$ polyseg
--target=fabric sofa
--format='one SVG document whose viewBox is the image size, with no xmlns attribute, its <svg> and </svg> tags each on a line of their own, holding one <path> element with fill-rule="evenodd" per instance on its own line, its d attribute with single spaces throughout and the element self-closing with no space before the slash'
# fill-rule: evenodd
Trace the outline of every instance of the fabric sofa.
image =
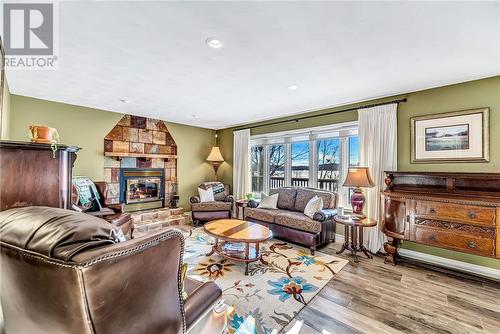
<svg viewBox="0 0 500 334">
<path fill-rule="evenodd" d="M 198 187 L 206 190 L 207 189 L 214 188 L 214 197 L 215 201 L 207 202 L 200 202 L 199 196 L 197 195 L 190 198 L 192 214 L 192 220 L 195 222 L 205 222 L 218 219 L 227 219 L 232 217 L 234 198 L 230 193 L 229 186 L 218 182 L 205 182 Z"/>
<path fill-rule="evenodd" d="M 269 227 L 273 233 L 274 237 L 289 241 L 309 247 L 313 255 L 318 246 L 334 241 L 335 237 L 335 223 L 333 219 L 337 212 L 337 193 L 309 188 L 284 187 L 270 190 L 270 194 L 278 194 L 278 198 L 277 209 L 260 209 L 256 201 L 250 201 L 244 212 L 244 216 L 245 220 L 256 222 Z M 309 200 L 316 195 L 323 199 L 323 209 L 315 213 L 312 219 L 306 216 L 303 212 Z"/>
<path fill-rule="evenodd" d="M 222 291 L 214 282 L 204 283 L 187 277 L 184 282 L 187 299 L 182 298 L 181 266 L 183 261 L 184 237 L 179 230 L 166 230 L 125 241 L 119 241 L 119 228 L 97 217 L 73 211 L 46 207 L 25 207 L 0 212 L 1 279 L 0 292 L 4 328 L 0 328 L 0 332 L 13 333 L 78 333 L 106 334 L 123 333 L 145 334 L 154 333 L 221 333 L 226 326 L 226 313 L 220 299 Z"/>
</svg>

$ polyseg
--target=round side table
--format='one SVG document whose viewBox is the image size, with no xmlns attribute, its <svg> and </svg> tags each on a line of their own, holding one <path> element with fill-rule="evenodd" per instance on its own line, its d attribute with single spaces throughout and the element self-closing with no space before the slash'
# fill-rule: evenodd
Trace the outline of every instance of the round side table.
<svg viewBox="0 0 500 334">
<path fill-rule="evenodd" d="M 368 227 L 373 227 L 377 225 L 377 221 L 373 219 L 366 218 L 359 220 L 354 220 L 349 216 L 340 216 L 338 215 L 334 217 L 334 222 L 345 225 L 345 230 L 344 235 L 345 239 L 344 243 L 341 249 L 335 254 L 340 254 L 347 250 L 351 252 L 354 256 L 355 262 L 359 262 L 357 254 L 359 252 L 363 252 L 368 258 L 372 259 L 372 256 L 364 246 L 363 243 L 363 228 Z"/>
<path fill-rule="evenodd" d="M 240 208 L 242 212 L 242 216 L 241 219 L 244 219 L 244 209 L 248 204 L 249 201 L 244 199 L 240 199 L 235 201 L 236 209 L 236 218 L 239 219 L 240 219 Z"/>
</svg>

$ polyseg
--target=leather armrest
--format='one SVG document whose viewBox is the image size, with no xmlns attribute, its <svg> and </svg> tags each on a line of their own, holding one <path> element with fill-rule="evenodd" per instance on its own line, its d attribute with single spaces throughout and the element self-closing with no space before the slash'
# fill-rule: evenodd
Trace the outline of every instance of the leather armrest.
<svg viewBox="0 0 500 334">
<path fill-rule="evenodd" d="M 315 213 L 313 217 L 314 220 L 321 222 L 327 221 L 333 219 L 333 217 L 337 215 L 337 209 L 324 209 Z"/>
<path fill-rule="evenodd" d="M 219 301 L 222 295 L 222 291 L 216 283 L 212 282 L 202 282 L 186 277 L 185 283 L 185 287 L 188 297 L 184 302 L 184 306 L 186 321 L 186 326 L 190 327 L 212 307 Z"/>
<path fill-rule="evenodd" d="M 225 202 L 229 202 L 233 203 L 234 201 L 234 196 L 232 195 L 227 195 L 224 200 Z"/>
<path fill-rule="evenodd" d="M 259 204 L 258 202 L 254 200 L 250 200 L 247 205 L 247 207 L 252 208 L 257 208 Z"/>
<path fill-rule="evenodd" d="M 200 199 L 198 195 L 194 195 L 196 196 L 191 196 L 190 199 L 190 203 L 200 203 Z"/>
</svg>

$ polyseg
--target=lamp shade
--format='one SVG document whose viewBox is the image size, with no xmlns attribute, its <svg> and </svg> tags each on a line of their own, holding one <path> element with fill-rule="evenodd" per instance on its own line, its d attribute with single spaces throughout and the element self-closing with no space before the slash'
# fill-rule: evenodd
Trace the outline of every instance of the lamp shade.
<svg viewBox="0 0 500 334">
<path fill-rule="evenodd" d="M 220 151 L 219 147 L 216 146 L 212 147 L 212 148 L 210 153 L 206 160 L 210 162 L 224 162 L 224 159 Z"/>
<path fill-rule="evenodd" d="M 356 167 L 354 168 L 349 168 L 347 177 L 343 185 L 343 186 L 348 187 L 372 187 L 375 185 L 370 176 L 369 172 L 368 167 Z"/>
</svg>

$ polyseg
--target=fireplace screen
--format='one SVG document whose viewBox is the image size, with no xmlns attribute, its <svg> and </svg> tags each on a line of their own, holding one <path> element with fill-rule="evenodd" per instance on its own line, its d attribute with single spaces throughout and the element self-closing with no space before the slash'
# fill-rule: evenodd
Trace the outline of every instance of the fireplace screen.
<svg viewBox="0 0 500 334">
<path fill-rule="evenodd" d="M 156 200 L 160 199 L 160 178 L 143 178 L 139 179 L 127 179 L 126 203 L 130 203 L 148 201 Z"/>
</svg>

